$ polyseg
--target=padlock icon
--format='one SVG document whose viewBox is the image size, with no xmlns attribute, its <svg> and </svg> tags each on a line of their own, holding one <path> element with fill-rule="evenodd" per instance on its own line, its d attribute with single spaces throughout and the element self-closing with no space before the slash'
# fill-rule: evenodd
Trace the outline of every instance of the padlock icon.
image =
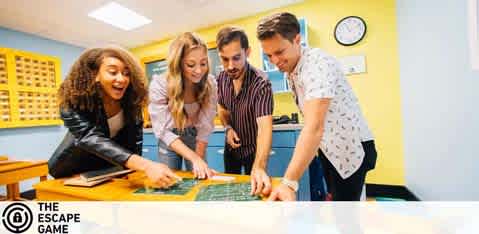
<svg viewBox="0 0 479 234">
<path fill-rule="evenodd" d="M 20 212 L 16 212 L 13 217 L 13 222 L 16 223 L 20 223 L 22 222 L 22 218 Z"/>
</svg>

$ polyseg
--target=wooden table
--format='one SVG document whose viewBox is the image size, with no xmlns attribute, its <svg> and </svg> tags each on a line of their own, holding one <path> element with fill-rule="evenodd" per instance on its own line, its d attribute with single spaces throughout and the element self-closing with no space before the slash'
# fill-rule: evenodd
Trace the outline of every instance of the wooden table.
<svg viewBox="0 0 479 234">
<path fill-rule="evenodd" d="M 22 200 L 20 197 L 19 186 L 19 182 L 23 180 L 32 179 L 30 178 L 40 177 L 40 181 L 46 181 L 48 173 L 48 168 L 47 161 L 43 160 L 37 161 L 23 161 L 6 164 L 0 164 L 0 185 L 7 185 L 7 200 Z"/>
<path fill-rule="evenodd" d="M 37 200 L 73 201 L 83 201 L 87 200 L 92 201 L 194 201 L 197 193 L 199 192 L 201 186 L 206 185 L 227 183 L 223 181 L 202 180 L 185 195 L 167 195 L 145 194 L 137 194 L 133 192 L 144 187 L 142 182 L 139 183 L 137 179 L 131 179 L 141 177 L 146 178 L 142 172 L 135 172 L 123 178 L 117 178 L 99 185 L 89 188 L 63 185 L 64 179 L 59 179 L 40 182 L 34 186 L 36 193 Z M 235 178 L 235 180 L 230 182 L 250 182 L 250 177 L 243 175 L 221 174 L 219 175 L 231 176 Z M 175 173 L 184 178 L 193 178 L 192 172 L 178 171 Z M 273 186 L 279 185 L 279 179 L 275 178 L 273 180 Z"/>
</svg>

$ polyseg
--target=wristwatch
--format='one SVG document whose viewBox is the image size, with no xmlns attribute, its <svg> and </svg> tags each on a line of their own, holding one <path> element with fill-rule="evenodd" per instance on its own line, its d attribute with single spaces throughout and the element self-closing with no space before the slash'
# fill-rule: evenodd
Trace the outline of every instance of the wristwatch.
<svg viewBox="0 0 479 234">
<path fill-rule="evenodd" d="M 283 177 L 281 181 L 281 183 L 287 186 L 293 190 L 295 192 L 297 192 L 299 188 L 299 186 L 298 181 L 293 180 L 289 180 L 289 179 Z"/>
</svg>

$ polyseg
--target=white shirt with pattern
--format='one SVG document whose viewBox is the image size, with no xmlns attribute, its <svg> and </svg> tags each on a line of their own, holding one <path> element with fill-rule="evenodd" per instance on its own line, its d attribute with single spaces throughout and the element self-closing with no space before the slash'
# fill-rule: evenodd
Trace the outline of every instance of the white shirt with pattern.
<svg viewBox="0 0 479 234">
<path fill-rule="evenodd" d="M 321 150 L 336 169 L 343 179 L 346 179 L 359 169 L 365 154 L 361 142 L 373 140 L 372 134 L 360 109 L 358 101 L 350 85 L 346 79 L 339 63 L 336 59 L 317 48 L 310 48 L 306 47 L 301 49 L 301 56 L 299 61 L 293 72 L 287 75 L 289 84 L 292 87 L 296 102 L 301 112 L 303 111 L 305 101 L 321 98 L 331 98 L 329 107 L 325 117 L 325 124 L 320 146 Z"/>
</svg>

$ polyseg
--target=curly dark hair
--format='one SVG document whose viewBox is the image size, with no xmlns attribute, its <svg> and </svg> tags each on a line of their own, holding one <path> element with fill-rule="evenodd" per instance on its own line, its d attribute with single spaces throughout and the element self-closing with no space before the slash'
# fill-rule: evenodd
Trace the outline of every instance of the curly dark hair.
<svg viewBox="0 0 479 234">
<path fill-rule="evenodd" d="M 91 48 L 82 53 L 73 65 L 60 87 L 58 92 L 59 106 L 63 109 L 71 109 L 75 110 L 93 112 L 97 111 L 101 103 L 102 89 L 95 79 L 98 73 L 104 58 L 113 57 L 118 59 L 123 62 L 129 73 L 130 82 L 125 93 L 120 102 L 128 121 L 133 120 L 138 118 L 141 114 L 142 107 L 147 103 L 147 90 L 145 86 L 145 74 L 137 59 L 128 51 L 119 47 L 113 46 L 101 48 Z"/>
</svg>

